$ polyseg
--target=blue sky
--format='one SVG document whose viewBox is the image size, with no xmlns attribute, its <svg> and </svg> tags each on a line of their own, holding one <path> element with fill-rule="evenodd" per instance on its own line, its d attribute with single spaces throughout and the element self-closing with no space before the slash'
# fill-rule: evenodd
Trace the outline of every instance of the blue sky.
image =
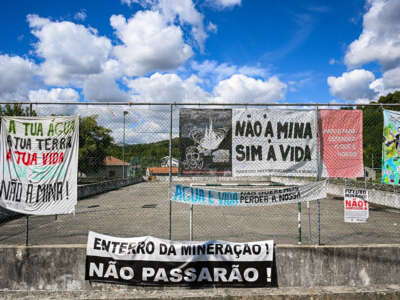
<svg viewBox="0 0 400 300">
<path fill-rule="evenodd" d="M 400 88 L 400 0 L 297 1 L 259 0 L 171 0 L 27 1 L 0 1 L 0 35 L 2 39 L 0 45 L 0 96 L 1 100 L 46 101 L 92 101 L 171 102 L 246 102 L 250 103 L 289 102 L 350 102 L 365 103 Z"/>
</svg>

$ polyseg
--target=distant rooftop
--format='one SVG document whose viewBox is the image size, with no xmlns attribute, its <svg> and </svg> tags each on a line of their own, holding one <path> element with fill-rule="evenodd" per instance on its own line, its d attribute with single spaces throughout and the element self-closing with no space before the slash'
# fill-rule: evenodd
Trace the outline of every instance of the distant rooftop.
<svg viewBox="0 0 400 300">
<path fill-rule="evenodd" d="M 107 156 L 104 162 L 105 166 L 123 166 L 123 165 L 127 166 L 131 165 L 127 162 L 124 162 L 121 160 L 112 156 Z"/>
<path fill-rule="evenodd" d="M 148 167 L 148 169 L 150 173 L 150 175 L 168 175 L 169 173 L 169 167 Z M 171 168 L 172 174 L 177 174 L 178 172 L 178 167 L 173 167 Z"/>
</svg>

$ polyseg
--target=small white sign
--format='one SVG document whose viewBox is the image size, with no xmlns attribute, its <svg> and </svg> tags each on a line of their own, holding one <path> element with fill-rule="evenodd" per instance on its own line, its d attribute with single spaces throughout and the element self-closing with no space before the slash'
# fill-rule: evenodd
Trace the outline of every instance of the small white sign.
<svg viewBox="0 0 400 300">
<path fill-rule="evenodd" d="M 353 223 L 360 223 L 367 222 L 369 215 L 368 195 L 368 191 L 364 189 L 344 189 L 344 222 Z"/>
</svg>

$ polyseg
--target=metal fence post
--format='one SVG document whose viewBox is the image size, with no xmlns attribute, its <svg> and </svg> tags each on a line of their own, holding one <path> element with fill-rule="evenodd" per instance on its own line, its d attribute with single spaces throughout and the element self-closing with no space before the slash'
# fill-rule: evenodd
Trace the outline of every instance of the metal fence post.
<svg viewBox="0 0 400 300">
<path fill-rule="evenodd" d="M 298 244 L 301 245 L 302 243 L 302 236 L 301 219 L 301 202 L 298 202 Z"/>
<path fill-rule="evenodd" d="M 169 187 L 168 194 L 169 200 L 168 198 L 169 204 L 169 238 L 171 241 L 172 237 L 172 206 L 171 195 L 172 175 L 172 137 L 173 121 L 172 104 L 169 104 L 170 108 L 170 127 L 169 146 Z"/>
<path fill-rule="evenodd" d="M 124 110 L 123 113 L 123 136 L 122 153 L 122 159 L 123 163 L 122 174 L 122 178 L 125 179 L 125 126 L 125 118 L 128 113 L 128 112 Z"/>
<path fill-rule="evenodd" d="M 320 137 L 319 132 L 319 109 L 317 105 L 316 108 L 316 119 L 317 135 L 317 139 L 318 143 L 317 148 L 317 175 L 316 180 L 318 181 L 320 180 L 321 172 L 321 154 L 319 150 Z M 317 216 L 318 236 L 318 245 L 321 245 L 321 236 L 320 209 L 320 199 L 318 199 L 317 202 Z"/>
<path fill-rule="evenodd" d="M 374 169 L 374 156 L 372 152 L 371 155 L 371 168 Z"/>
<path fill-rule="evenodd" d="M 29 242 L 29 215 L 26 215 L 26 219 L 25 234 L 25 245 L 28 246 Z M 29 107 L 29 116 L 32 116 L 33 112 L 32 102 L 31 104 L 30 102 Z"/>
<path fill-rule="evenodd" d="M 307 206 L 308 222 L 309 238 L 309 242 L 311 245 L 312 241 L 312 230 L 311 221 L 310 204 L 308 200 L 307 202 Z"/>
<path fill-rule="evenodd" d="M 29 242 L 29 215 L 26 215 L 26 221 L 25 236 L 25 245 L 28 246 Z"/>
<path fill-rule="evenodd" d="M 190 221 L 189 219 L 190 223 L 190 235 L 189 240 L 192 241 L 193 239 L 193 206 L 194 205 L 190 204 Z"/>
</svg>

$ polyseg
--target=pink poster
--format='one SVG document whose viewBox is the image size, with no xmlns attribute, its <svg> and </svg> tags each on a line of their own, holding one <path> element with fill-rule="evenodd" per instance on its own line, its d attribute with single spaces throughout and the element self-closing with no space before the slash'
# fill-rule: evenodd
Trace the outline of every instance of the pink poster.
<svg viewBox="0 0 400 300">
<path fill-rule="evenodd" d="M 322 160 L 322 177 L 330 177 L 351 178 L 364 177 L 363 166 L 363 136 L 362 110 L 320 110 L 320 117 L 319 122 L 322 139 L 320 148 Z"/>
</svg>

